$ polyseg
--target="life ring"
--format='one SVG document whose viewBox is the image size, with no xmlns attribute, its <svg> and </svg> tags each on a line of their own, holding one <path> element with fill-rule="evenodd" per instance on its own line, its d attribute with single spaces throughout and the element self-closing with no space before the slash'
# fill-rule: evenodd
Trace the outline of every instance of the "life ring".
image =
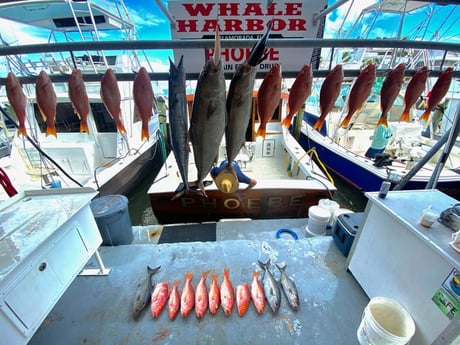
<svg viewBox="0 0 460 345">
<path fill-rule="evenodd" d="M 279 239 L 280 239 L 281 232 L 282 233 L 287 233 L 291 235 L 294 239 L 294 240 L 298 240 L 298 236 L 296 232 L 291 229 L 287 228 L 282 228 L 278 230 L 277 230 L 276 234 L 276 238 Z"/>
</svg>

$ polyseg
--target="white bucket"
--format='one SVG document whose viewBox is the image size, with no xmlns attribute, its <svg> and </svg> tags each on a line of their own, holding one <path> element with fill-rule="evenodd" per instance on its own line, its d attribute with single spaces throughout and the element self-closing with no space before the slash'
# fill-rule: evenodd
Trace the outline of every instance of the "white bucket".
<svg viewBox="0 0 460 345">
<path fill-rule="evenodd" d="M 335 201 L 328 199 L 320 199 L 318 203 L 318 207 L 319 206 L 326 209 L 330 211 L 331 215 L 330 219 L 329 220 L 329 224 L 332 228 L 335 224 L 335 221 L 334 216 L 335 212 L 340 208 L 339 204 Z"/>
<path fill-rule="evenodd" d="M 313 236 L 321 236 L 326 234 L 327 224 L 328 226 L 331 216 L 330 211 L 326 209 L 319 206 L 310 206 L 308 213 L 308 222 L 306 228 L 307 233 Z"/>
<path fill-rule="evenodd" d="M 399 304 L 395 301 L 385 297 L 374 297 L 369 303 L 364 310 L 363 317 L 357 332 L 357 336 L 358 340 L 361 345 L 403 345 L 409 343 L 415 332 L 415 324 L 409 313 Z"/>
</svg>

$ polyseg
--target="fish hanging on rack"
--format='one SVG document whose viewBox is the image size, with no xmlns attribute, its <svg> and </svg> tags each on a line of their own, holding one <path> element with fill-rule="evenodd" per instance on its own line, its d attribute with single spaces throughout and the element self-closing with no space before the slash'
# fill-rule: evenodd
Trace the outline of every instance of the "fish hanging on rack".
<svg viewBox="0 0 460 345">
<path fill-rule="evenodd" d="M 447 67 L 447 69 L 442 72 L 433 86 L 431 90 L 430 95 L 427 102 L 427 107 L 424 112 L 419 119 L 419 121 L 423 121 L 427 122 L 429 119 L 431 111 L 440 103 L 445 96 L 449 90 L 450 85 L 453 77 L 453 67 Z"/>
<path fill-rule="evenodd" d="M 6 85 L 5 83 L 7 97 L 12 108 L 15 113 L 19 123 L 17 133 L 18 137 L 20 135 L 27 137 L 27 133 L 25 125 L 26 120 L 26 116 L 27 98 L 23 91 L 22 85 L 17 78 L 12 72 L 9 72 L 7 76 Z"/>
<path fill-rule="evenodd" d="M 377 123 L 377 126 L 382 125 L 388 127 L 388 122 L 387 115 L 394 103 L 394 102 L 400 91 L 403 83 L 405 70 L 405 65 L 401 63 L 396 66 L 386 77 L 382 85 L 380 93 L 380 99 L 381 115 Z"/>
<path fill-rule="evenodd" d="M 302 107 L 307 99 L 311 95 L 313 76 L 311 65 L 305 64 L 297 74 L 294 82 L 289 92 L 288 101 L 288 114 L 281 124 L 287 128 L 291 126 L 292 119 Z"/>
<path fill-rule="evenodd" d="M 55 125 L 56 119 L 56 115 L 57 97 L 51 80 L 45 71 L 42 70 L 39 75 L 36 81 L 36 95 L 37 105 L 42 116 L 47 125 L 46 130 L 45 136 L 54 135 L 57 139 L 57 134 Z"/>
<path fill-rule="evenodd" d="M 122 115 L 121 110 L 121 96 L 117 80 L 115 74 L 111 68 L 108 68 L 104 74 L 101 80 L 101 87 L 100 92 L 101 98 L 109 114 L 114 120 L 116 124 L 118 130 L 120 134 L 126 134 L 126 130 L 123 124 L 121 119 Z"/>
<path fill-rule="evenodd" d="M 88 97 L 81 70 L 77 69 L 74 69 L 71 74 L 68 81 L 69 90 L 68 92 L 71 103 L 75 113 L 79 117 L 80 121 L 80 133 L 85 133 L 89 134 L 88 122 L 88 118 L 90 110 L 89 100 Z"/>
<path fill-rule="evenodd" d="M 313 126 L 313 130 L 317 130 L 320 131 L 324 123 L 326 116 L 331 112 L 338 97 L 340 93 L 342 83 L 344 77 L 342 65 L 338 64 L 329 72 L 323 83 L 321 87 L 320 94 L 320 117 Z"/>
<path fill-rule="evenodd" d="M 141 66 L 138 73 L 135 77 L 133 83 L 133 88 L 134 110 L 136 114 L 142 123 L 141 136 L 141 142 L 145 139 L 150 140 L 148 124 L 152 116 L 152 112 L 153 106 L 155 99 L 150 77 L 145 67 Z"/>
<path fill-rule="evenodd" d="M 266 74 L 258 91 L 257 96 L 257 111 L 260 122 L 260 125 L 256 133 L 256 137 L 260 136 L 265 140 L 266 132 L 266 125 L 271 120 L 276 109 L 279 105 L 281 94 L 281 82 L 282 78 L 281 69 L 281 65 L 275 64 Z"/>
<path fill-rule="evenodd" d="M 410 111 L 412 107 L 417 101 L 422 94 L 426 87 L 426 83 L 428 76 L 428 69 L 425 65 L 417 71 L 411 79 L 406 88 L 404 99 L 404 109 L 401 115 L 400 114 L 399 122 L 405 121 L 406 122 L 410 122 Z"/>
<path fill-rule="evenodd" d="M 372 87 L 376 79 L 376 69 L 374 63 L 369 63 L 360 73 L 354 83 L 350 91 L 348 99 L 348 104 L 347 108 L 348 110 L 347 115 L 342 121 L 339 127 L 344 128 L 348 128 L 351 120 L 353 116 L 356 112 L 359 112 L 371 93 Z"/>
</svg>

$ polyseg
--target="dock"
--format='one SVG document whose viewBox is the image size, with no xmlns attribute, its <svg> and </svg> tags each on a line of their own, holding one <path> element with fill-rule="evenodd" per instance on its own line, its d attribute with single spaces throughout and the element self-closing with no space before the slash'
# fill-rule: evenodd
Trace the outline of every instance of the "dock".
<svg viewBox="0 0 460 345">
<path fill-rule="evenodd" d="M 358 344 L 356 333 L 360 323 L 363 311 L 370 300 L 351 274 L 347 271 L 345 258 L 333 241 L 331 236 L 307 237 L 305 230 L 307 219 L 279 219 L 273 220 L 222 221 L 215 223 L 215 241 L 170 243 L 157 244 L 163 227 L 136 227 L 133 245 L 103 246 L 98 249 L 106 267 L 111 270 L 108 276 L 78 276 L 52 310 L 30 341 L 30 345 L 51 344 L 267 344 Z M 207 312 L 202 319 L 197 319 L 193 310 L 185 319 L 179 315 L 171 322 L 166 308 L 156 320 L 146 309 L 137 322 L 132 319 L 133 300 L 137 285 L 146 272 L 146 265 L 162 267 L 153 278 L 154 282 L 168 282 L 171 286 L 176 279 L 181 281 L 179 288 L 183 286 L 186 272 L 193 272 L 193 286 L 197 285 L 203 271 L 211 271 L 209 276 L 218 274 L 221 283 L 225 267 L 230 269 L 230 278 L 234 287 L 245 282 L 251 283 L 253 270 L 261 271 L 256 260 L 266 261 L 271 260 L 271 270 L 277 280 L 280 273 L 274 264 L 284 262 L 287 266 L 286 273 L 295 281 L 299 293 L 300 307 L 298 311 L 292 310 L 282 292 L 280 311 L 273 315 L 267 304 L 264 314 L 258 315 L 252 303 L 244 316 L 240 317 L 236 309 L 227 317 L 220 309 L 215 316 Z M 276 232 L 281 228 L 294 230 L 300 239 L 294 240 L 290 234 L 282 233 L 276 239 Z M 96 268 L 97 262 L 93 257 L 85 267 Z"/>
</svg>

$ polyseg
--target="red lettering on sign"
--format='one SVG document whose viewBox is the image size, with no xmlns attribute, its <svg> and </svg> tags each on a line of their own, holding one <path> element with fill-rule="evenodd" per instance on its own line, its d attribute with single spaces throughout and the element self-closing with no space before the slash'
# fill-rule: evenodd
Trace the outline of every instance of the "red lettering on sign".
<svg viewBox="0 0 460 345">
<path fill-rule="evenodd" d="M 217 20 L 215 19 L 213 20 L 205 20 L 201 32 L 215 32 L 217 27 Z"/>
<path fill-rule="evenodd" d="M 302 13 L 301 8 L 302 10 L 302 3 L 286 3 L 285 15 L 301 15 Z"/>
<path fill-rule="evenodd" d="M 261 19 L 248 19 L 247 22 L 247 26 L 246 30 L 249 31 L 263 31 L 265 28 L 265 24 L 263 20 Z M 242 29 L 241 31 L 243 31 Z"/>
<path fill-rule="evenodd" d="M 239 7 L 239 3 L 219 3 L 219 16 L 239 16 L 239 10 L 238 12 Z"/>
<path fill-rule="evenodd" d="M 215 4 L 211 3 L 205 4 L 199 3 L 184 3 L 182 5 L 188 13 L 191 16 L 195 17 L 199 15 L 202 16 L 209 16 Z"/>
<path fill-rule="evenodd" d="M 198 32 L 197 23 L 199 21 L 195 20 L 177 20 L 176 23 L 178 32 Z"/>
<path fill-rule="evenodd" d="M 261 3 L 247 3 L 246 7 L 242 15 L 245 16 L 249 16 L 253 15 L 258 16 L 263 16 L 264 14 L 261 7 Z"/>
<path fill-rule="evenodd" d="M 242 20 L 238 19 L 229 19 L 224 21 L 224 31 L 227 32 L 243 32 L 244 30 L 242 26 Z"/>
<path fill-rule="evenodd" d="M 291 19 L 289 20 L 288 29 L 290 31 L 307 31 L 307 25 L 306 27 L 307 22 L 306 20 L 302 18 L 297 18 L 299 19 Z"/>
</svg>

